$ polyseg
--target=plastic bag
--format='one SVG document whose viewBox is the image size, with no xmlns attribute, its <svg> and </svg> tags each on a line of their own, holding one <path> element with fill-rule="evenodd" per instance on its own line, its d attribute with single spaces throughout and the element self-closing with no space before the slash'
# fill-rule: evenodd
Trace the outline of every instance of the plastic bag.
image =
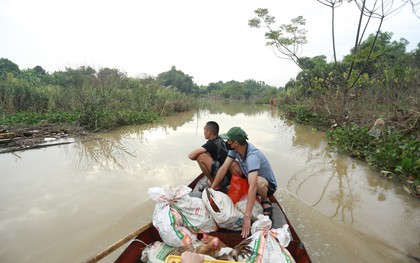
<svg viewBox="0 0 420 263">
<path fill-rule="evenodd" d="M 258 216 L 261 214 L 263 214 L 263 208 L 261 204 L 258 200 L 258 198 L 256 198 L 254 205 L 252 210 L 251 219 L 253 222 L 258 220 Z M 247 201 L 248 195 L 244 195 L 235 205 L 235 207 L 243 214 L 245 214 L 247 203 Z"/>
<path fill-rule="evenodd" d="M 228 195 L 231 199 L 234 205 L 235 204 L 242 198 L 242 197 L 248 193 L 248 189 L 249 187 L 247 178 L 243 178 L 233 173 L 228 191 Z"/>
</svg>

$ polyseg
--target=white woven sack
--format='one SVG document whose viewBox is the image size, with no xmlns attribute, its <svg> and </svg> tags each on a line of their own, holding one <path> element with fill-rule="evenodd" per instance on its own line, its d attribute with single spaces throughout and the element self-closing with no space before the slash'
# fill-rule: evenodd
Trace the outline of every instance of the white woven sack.
<svg viewBox="0 0 420 263">
<path fill-rule="evenodd" d="M 269 216 L 259 215 L 257 221 L 252 224 L 251 229 L 251 238 L 252 240 L 249 246 L 251 247 L 252 251 L 251 255 L 247 258 L 246 262 L 251 263 L 270 263 L 274 262 L 279 263 L 295 263 L 293 258 L 288 251 L 282 244 L 289 244 L 291 238 L 290 233 L 288 230 L 288 224 L 284 225 L 282 228 L 276 229 L 271 229 L 271 220 L 267 217 Z"/>
<path fill-rule="evenodd" d="M 243 214 L 236 209 L 232 201 L 229 196 L 224 193 L 210 188 L 205 188 L 203 192 L 202 198 L 203 202 L 217 224 L 221 228 L 231 230 L 241 230 L 242 226 L 243 218 Z M 219 208 L 220 212 L 215 211 L 212 207 L 209 200 L 208 196 L 213 199 L 215 205 Z"/>
<path fill-rule="evenodd" d="M 188 228 L 192 231 L 196 233 L 209 233 L 217 230 L 218 226 L 204 204 L 202 199 L 197 197 L 192 197 L 188 195 L 183 196 L 176 199 L 176 201 L 171 205 L 181 214 L 183 221 L 183 225 Z"/>
<path fill-rule="evenodd" d="M 186 227 L 184 225 L 183 217 L 179 213 L 172 205 L 176 201 L 189 193 L 192 190 L 184 185 L 179 187 L 166 190 L 159 187 L 155 187 L 149 188 L 148 193 L 151 198 L 157 202 L 153 213 L 152 222 L 154 226 L 157 230 L 162 240 L 168 245 L 174 247 L 179 247 L 188 246 L 197 240 L 196 234 L 192 232 Z"/>
<path fill-rule="evenodd" d="M 141 262 L 154 263 L 164 263 L 166 259 L 166 258 L 171 252 L 175 250 L 175 248 L 169 246 L 163 242 L 157 241 L 151 244 L 150 244 L 143 250 L 141 258 Z"/>
</svg>

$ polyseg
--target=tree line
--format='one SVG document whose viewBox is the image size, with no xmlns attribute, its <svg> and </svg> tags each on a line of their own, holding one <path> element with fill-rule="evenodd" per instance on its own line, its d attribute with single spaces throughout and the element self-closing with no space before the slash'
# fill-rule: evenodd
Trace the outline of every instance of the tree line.
<svg viewBox="0 0 420 263">
<path fill-rule="evenodd" d="M 174 65 L 170 70 L 161 73 L 156 76 L 145 76 L 141 78 L 134 78 L 119 70 L 105 67 L 97 70 L 89 66 L 81 66 L 77 68 L 67 68 L 63 71 L 48 72 L 40 66 L 21 70 L 18 65 L 6 58 L 0 58 L 0 102 L 1 124 L 34 124 L 42 120 L 47 120 L 51 122 L 71 122 L 91 130 L 97 130 L 110 128 L 122 125 L 137 124 L 156 121 L 161 117 L 174 112 L 179 112 L 188 110 L 195 106 L 195 97 L 209 96 L 216 99 L 243 99 L 260 98 L 265 101 L 265 97 L 276 93 L 276 88 L 254 80 L 248 80 L 241 82 L 233 80 L 225 83 L 221 81 L 204 86 L 200 86 L 195 83 L 192 77 L 179 70 Z"/>
<path fill-rule="evenodd" d="M 106 129 L 123 125 L 147 123 L 157 121 L 162 117 L 173 112 L 179 112 L 188 110 L 194 107 L 194 102 L 189 95 L 176 89 L 167 89 L 160 81 L 153 77 L 133 78 L 117 69 L 105 68 L 96 70 L 88 66 L 82 66 L 76 69 L 68 68 L 63 71 L 48 73 L 40 66 L 29 69 L 20 70 L 17 64 L 5 58 L 0 58 L 0 123 L 4 125 L 29 124 L 35 124 L 41 121 L 58 122 L 69 122 L 90 130 L 97 130 Z"/>
<path fill-rule="evenodd" d="M 407 52 L 408 41 L 403 38 L 397 41 L 392 39 L 392 33 L 380 31 L 386 18 L 396 13 L 406 5 L 411 5 L 414 13 L 418 2 L 405 0 L 398 4 L 392 0 L 378 1 L 354 0 L 350 1 L 332 0 L 316 0 L 324 6 L 331 9 L 331 41 L 333 60 L 328 62 L 326 56 L 303 57 L 299 55 L 303 47 L 307 42 L 305 25 L 307 21 L 301 16 L 291 19 L 291 23 L 277 26 L 275 17 L 269 14 L 268 9 L 260 8 L 255 11 L 256 17 L 249 20 L 249 27 L 265 29 L 266 45 L 273 47 L 277 56 L 288 59 L 300 67 L 301 71 L 285 85 L 283 92 L 278 93 L 276 101 L 288 118 L 326 130 L 332 146 L 349 155 L 366 161 L 379 170 L 387 177 L 395 177 L 402 180 L 412 194 L 420 197 L 420 42 L 413 51 Z M 335 33 L 336 27 L 336 9 L 348 3 L 356 5 L 360 13 L 357 21 L 346 21 L 346 23 L 356 22 L 354 45 L 341 61 L 337 58 Z M 375 22 L 377 26 L 374 33 L 367 35 L 367 27 Z"/>
</svg>

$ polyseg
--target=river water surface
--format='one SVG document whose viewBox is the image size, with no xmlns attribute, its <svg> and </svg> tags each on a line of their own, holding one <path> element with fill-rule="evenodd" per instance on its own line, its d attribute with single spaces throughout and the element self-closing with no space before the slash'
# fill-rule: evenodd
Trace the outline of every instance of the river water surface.
<svg viewBox="0 0 420 263">
<path fill-rule="evenodd" d="M 223 133 L 233 126 L 240 126 L 248 133 L 249 141 L 264 152 L 270 161 L 276 175 L 279 186 L 276 196 L 283 206 L 296 231 L 305 244 L 313 262 L 419 262 L 414 258 L 420 258 L 420 201 L 408 195 L 400 185 L 383 178 L 365 164 L 338 154 L 328 147 L 324 134 L 279 118 L 276 109 L 266 106 L 214 103 L 214 108 L 177 114 L 166 119 L 163 124 L 124 127 L 89 138 L 77 138 L 75 143 L 59 146 L 0 155 L 0 262 L 81 262 L 143 225 L 150 222 L 154 204 L 147 195 L 148 187 L 187 184 L 199 174 L 198 166 L 187 158 L 187 154 L 204 143 L 203 127 L 208 120 L 218 121 Z M 113 262 L 122 248 L 100 262 Z"/>
</svg>

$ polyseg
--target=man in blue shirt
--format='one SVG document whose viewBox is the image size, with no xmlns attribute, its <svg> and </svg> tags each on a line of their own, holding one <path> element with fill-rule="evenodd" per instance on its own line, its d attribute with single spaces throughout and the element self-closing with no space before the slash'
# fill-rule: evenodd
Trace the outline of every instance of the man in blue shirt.
<svg viewBox="0 0 420 263">
<path fill-rule="evenodd" d="M 264 209 L 264 214 L 269 216 L 271 219 L 272 213 L 272 206 L 269 197 L 274 194 L 277 188 L 277 183 L 271 167 L 267 159 L 261 151 L 251 144 L 247 142 L 248 138 L 246 133 L 239 127 L 233 127 L 225 134 L 220 135 L 220 137 L 227 140 L 228 156 L 223 164 L 219 169 L 215 177 L 211 187 L 213 188 L 217 188 L 229 170 L 234 174 L 247 178 L 249 186 L 247 204 L 242 227 L 242 237 L 244 238 L 248 236 L 250 232 L 252 208 L 254 207 L 256 194 L 258 193 L 261 198 L 261 203 Z"/>
</svg>

